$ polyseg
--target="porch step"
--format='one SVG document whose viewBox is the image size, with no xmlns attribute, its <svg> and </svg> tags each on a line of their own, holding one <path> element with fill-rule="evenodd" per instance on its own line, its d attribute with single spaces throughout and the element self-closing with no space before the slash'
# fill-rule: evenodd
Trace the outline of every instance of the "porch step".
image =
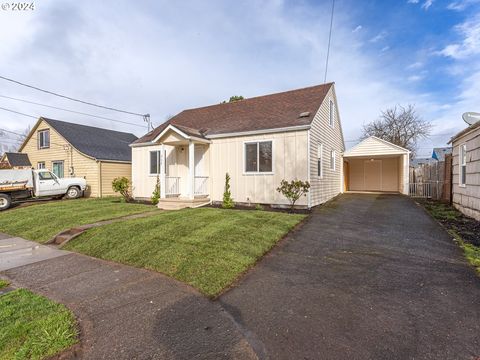
<svg viewBox="0 0 480 360">
<path fill-rule="evenodd" d="M 157 205 L 159 209 L 166 210 L 179 210 L 185 208 L 192 208 L 204 206 L 210 204 L 210 199 L 206 197 L 202 197 L 200 198 L 196 198 L 192 200 L 191 199 L 173 198 L 169 198 L 161 199 Z"/>
</svg>

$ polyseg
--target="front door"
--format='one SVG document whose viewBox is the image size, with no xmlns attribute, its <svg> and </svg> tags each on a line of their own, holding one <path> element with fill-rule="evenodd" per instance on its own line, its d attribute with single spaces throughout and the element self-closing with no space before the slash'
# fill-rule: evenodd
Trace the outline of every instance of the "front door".
<svg viewBox="0 0 480 360">
<path fill-rule="evenodd" d="M 364 165 L 364 172 L 365 190 L 370 191 L 382 191 L 382 160 L 365 160 Z"/>
</svg>

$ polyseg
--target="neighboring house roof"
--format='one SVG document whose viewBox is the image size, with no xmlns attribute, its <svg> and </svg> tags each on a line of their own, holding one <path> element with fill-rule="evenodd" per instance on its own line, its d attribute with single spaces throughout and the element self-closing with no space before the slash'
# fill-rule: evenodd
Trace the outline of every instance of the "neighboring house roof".
<svg viewBox="0 0 480 360">
<path fill-rule="evenodd" d="M 19 166 L 26 167 L 30 167 L 31 163 L 27 154 L 21 153 L 10 152 L 6 152 L 4 155 L 4 159 L 5 157 L 8 159 L 8 163 L 12 166 L 16 166 L 21 167 Z"/>
<path fill-rule="evenodd" d="M 137 140 L 135 143 L 145 143 L 153 140 L 167 128 L 170 124 L 190 135 L 200 137 L 207 137 L 215 135 L 284 128 L 310 125 L 314 117 L 333 83 L 329 83 L 320 85 L 273 94 L 255 97 L 229 103 L 225 103 L 192 109 L 184 110 L 166 122 Z"/>
<path fill-rule="evenodd" d="M 54 129 L 67 141 L 80 152 L 97 160 L 105 160 L 131 162 L 131 148 L 128 146 L 138 138 L 134 134 L 116 131 L 95 127 L 77 124 L 41 117 L 38 123 L 42 120 L 46 122 Z"/>
<path fill-rule="evenodd" d="M 450 147 L 442 147 L 440 148 L 434 148 L 432 154 L 432 158 L 437 160 L 440 161 L 444 161 L 445 159 L 445 155 L 453 154 L 452 153 L 452 148 Z"/>
<path fill-rule="evenodd" d="M 476 130 L 474 129 L 480 128 L 480 121 L 477 122 L 471 125 L 465 129 L 461 131 L 452 137 L 448 143 L 452 143 L 456 140 L 464 135 L 465 135 L 471 131 Z"/>
<path fill-rule="evenodd" d="M 364 156 L 387 155 L 396 155 L 409 154 L 410 151 L 387 141 L 374 136 L 370 136 L 359 143 L 344 153 L 344 157 Z"/>
<path fill-rule="evenodd" d="M 432 158 L 415 158 L 410 161 L 410 167 L 415 167 L 426 164 L 432 164 L 437 162 Z"/>
</svg>

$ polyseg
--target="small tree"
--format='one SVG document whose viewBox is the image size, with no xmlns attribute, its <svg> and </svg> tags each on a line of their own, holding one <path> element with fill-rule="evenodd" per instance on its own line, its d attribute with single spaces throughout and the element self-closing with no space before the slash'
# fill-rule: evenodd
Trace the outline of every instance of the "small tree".
<svg viewBox="0 0 480 360">
<path fill-rule="evenodd" d="M 227 172 L 226 174 L 225 181 L 225 187 L 223 196 L 223 200 L 222 207 L 227 209 L 234 208 L 235 206 L 234 201 L 231 195 L 230 186 L 230 176 Z"/>
<path fill-rule="evenodd" d="M 154 190 L 152 194 L 151 201 L 153 205 L 157 205 L 159 201 L 160 197 L 160 179 L 158 175 L 156 181 L 156 182 Z"/>
<path fill-rule="evenodd" d="M 124 177 L 116 177 L 112 182 L 112 189 L 116 192 L 120 193 L 126 202 L 130 202 L 132 199 L 132 197 L 130 193 L 130 182 L 128 178 Z"/>
<path fill-rule="evenodd" d="M 243 96 L 239 95 L 234 95 L 232 96 L 231 96 L 228 102 L 229 103 L 238 101 L 246 99 Z M 222 104 L 227 103 L 227 101 L 223 101 Z"/>
<path fill-rule="evenodd" d="M 296 180 L 296 179 L 289 182 L 285 180 L 282 180 L 280 185 L 277 189 L 278 192 L 282 194 L 290 201 L 291 205 L 291 211 L 293 212 L 296 201 L 302 196 L 306 196 L 308 192 L 311 184 L 307 181 Z"/>
</svg>

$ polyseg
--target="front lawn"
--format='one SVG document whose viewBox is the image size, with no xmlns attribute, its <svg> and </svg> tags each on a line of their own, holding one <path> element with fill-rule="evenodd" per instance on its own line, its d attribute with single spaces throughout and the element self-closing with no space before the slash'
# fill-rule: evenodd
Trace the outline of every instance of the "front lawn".
<svg viewBox="0 0 480 360">
<path fill-rule="evenodd" d="M 15 208 L 4 212 L 0 212 L 0 231 L 9 234 L 44 243 L 60 232 L 76 226 L 92 223 L 103 220 L 155 210 L 156 208 L 152 206 L 140 204 L 122 202 L 120 198 L 110 197 L 109 198 L 93 199 L 84 199 L 70 200 L 46 202 L 31 206 Z"/>
<path fill-rule="evenodd" d="M 69 310 L 62 305 L 53 302 L 44 297 L 35 294 L 25 289 L 18 289 L 0 296 L 0 359 L 42 359 L 52 356 L 69 347 L 77 342 L 77 333 L 74 316 Z"/>
<path fill-rule="evenodd" d="M 208 208 L 199 208 L 161 213 L 151 217 L 131 220 L 92 229 L 87 231 L 67 244 L 64 248 L 92 256 L 161 272 L 178 279 L 195 287 L 208 296 L 216 296 L 238 278 L 240 274 L 249 268 L 289 231 L 306 216 L 274 212 L 243 210 L 228 210 Z"/>
</svg>

